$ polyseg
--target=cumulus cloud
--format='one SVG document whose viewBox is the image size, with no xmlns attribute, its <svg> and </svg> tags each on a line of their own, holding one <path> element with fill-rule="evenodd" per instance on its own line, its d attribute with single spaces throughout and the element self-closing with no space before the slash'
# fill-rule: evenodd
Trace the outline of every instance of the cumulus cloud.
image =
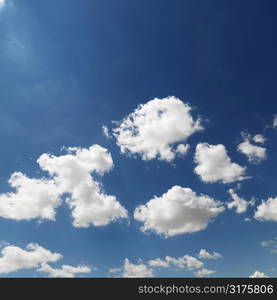
<svg viewBox="0 0 277 300">
<path fill-rule="evenodd" d="M 236 181 L 240 181 L 246 179 L 245 174 L 246 167 L 242 167 L 236 163 L 233 163 L 228 155 L 224 145 L 220 144 L 216 145 L 211 145 L 207 143 L 199 143 L 196 148 L 195 157 L 195 161 L 197 165 L 194 170 L 197 175 L 205 182 L 214 182 L 221 181 L 224 183 L 231 183 Z"/>
<path fill-rule="evenodd" d="M 98 145 L 93 145 L 88 149 L 72 147 L 67 149 L 68 153 L 59 157 L 48 154 L 41 155 L 38 161 L 41 168 L 49 173 L 54 179 L 61 194 L 65 193 L 70 195 L 66 200 L 72 210 L 73 221 L 73 225 L 77 227 L 87 227 L 91 225 L 98 226 L 103 226 L 119 218 L 127 218 L 127 212 L 123 206 L 118 202 L 115 196 L 107 195 L 102 190 L 101 184 L 94 179 L 91 175 L 92 172 L 102 175 L 111 169 L 113 165 L 112 157 L 105 148 Z"/>
<path fill-rule="evenodd" d="M 266 138 L 264 138 L 264 136 L 260 134 L 256 134 L 258 135 L 253 136 L 253 141 L 256 143 L 264 144 L 266 140 Z"/>
<path fill-rule="evenodd" d="M 188 144 L 184 145 L 186 144 L 179 144 L 176 149 L 176 153 L 181 155 L 185 155 L 187 153 L 189 149 L 189 145 Z"/>
<path fill-rule="evenodd" d="M 171 264 L 178 268 L 182 269 L 186 268 L 189 270 L 198 269 L 203 267 L 204 265 L 204 263 L 200 261 L 196 258 L 192 256 L 186 255 L 185 256 L 177 258 L 169 257 L 171 256 L 166 256 L 165 260 L 166 262 Z"/>
<path fill-rule="evenodd" d="M 270 198 L 266 201 L 262 201 L 262 203 L 258 206 L 254 216 L 258 221 L 277 221 L 277 197 L 273 198 Z"/>
<path fill-rule="evenodd" d="M 134 212 L 134 218 L 139 221 L 145 224 L 141 227 L 142 231 L 154 231 L 159 234 L 162 234 L 166 237 L 172 236 L 180 234 L 196 232 L 205 229 L 211 220 L 224 210 L 222 203 L 215 200 L 206 195 L 198 195 L 189 188 L 183 188 L 179 186 L 174 186 L 160 197 L 155 197 L 145 204 L 137 207 Z"/>
<path fill-rule="evenodd" d="M 8 181 L 11 187 L 17 191 L 1 194 L 0 195 L 0 216 L 6 218 L 18 220 L 28 220 L 34 218 L 41 218 L 51 220 L 55 220 L 55 208 L 59 206 L 61 202 L 59 190 L 57 186 L 53 180 L 43 179 L 32 179 L 28 177 L 20 172 L 14 172 Z"/>
<path fill-rule="evenodd" d="M 104 148 L 98 145 L 94 145 L 87 149 L 74 147 L 66 149 L 67 155 L 56 156 L 48 154 L 42 154 L 37 161 L 41 169 L 49 173 L 50 178 L 43 178 L 39 179 L 29 178 L 20 172 L 13 173 L 8 181 L 10 185 L 16 191 L 0 194 L 0 217 L 18 220 L 29 220 L 35 218 L 51 220 L 55 220 L 55 210 L 62 202 L 62 195 L 68 195 L 66 201 L 72 210 L 73 221 L 73 225 L 77 227 L 87 227 L 91 225 L 98 226 L 103 226 L 119 218 L 127 218 L 127 211 L 118 201 L 115 196 L 105 194 L 102 187 L 101 183 L 93 178 L 91 173 L 102 175 L 113 167 L 113 162 L 110 153 Z"/>
<path fill-rule="evenodd" d="M 204 263 L 195 257 L 188 255 L 183 256 L 179 257 L 166 256 L 163 258 L 157 258 L 149 260 L 145 265 L 141 259 L 140 264 L 132 264 L 126 257 L 124 264 L 122 268 L 116 268 L 108 270 L 111 273 L 117 273 L 122 270 L 123 277 L 152 277 L 154 273 L 156 273 L 157 269 L 161 269 L 184 270 L 193 272 L 196 276 L 201 277 L 208 276 L 215 273 L 217 271 L 209 270 L 204 267 Z M 205 259 L 215 259 L 223 257 L 219 253 L 213 252 L 213 254 L 208 253 L 205 249 L 201 249 L 199 253 L 201 253 L 201 257 Z"/>
<path fill-rule="evenodd" d="M 138 108 L 124 119 L 117 128 L 113 129 L 113 133 L 121 150 L 122 153 L 138 154 L 145 160 L 149 160 L 157 158 L 161 160 L 172 161 L 178 153 L 184 154 L 189 148 L 185 145 L 180 146 L 179 142 L 184 142 L 193 134 L 198 131 L 203 129 L 200 123 L 200 119 L 194 120 L 191 114 L 191 107 L 174 96 L 161 99 L 156 98 L 144 104 L 138 106 Z"/>
<path fill-rule="evenodd" d="M 205 249 L 201 249 L 198 255 L 199 258 L 202 259 L 215 259 L 222 258 L 222 255 L 221 254 L 216 252 L 210 253 L 206 250 Z"/>
<path fill-rule="evenodd" d="M 252 163 L 258 163 L 265 159 L 266 157 L 266 148 L 252 144 L 248 138 L 245 138 L 244 141 L 237 146 L 237 150 L 242 153 L 246 155 L 249 162 Z"/>
<path fill-rule="evenodd" d="M 249 276 L 249 278 L 268 278 L 268 276 L 264 273 L 259 271 L 255 271 L 252 275 Z"/>
<path fill-rule="evenodd" d="M 39 269 L 36 270 L 39 272 L 48 273 L 49 278 L 50 277 L 61 278 L 71 278 L 75 277 L 76 274 L 80 274 L 89 273 L 91 272 L 91 268 L 87 266 L 79 266 L 75 267 L 67 265 L 61 265 L 63 266 L 59 269 L 51 267 L 49 264 L 45 263 L 43 263 Z"/>
<path fill-rule="evenodd" d="M 150 260 L 148 261 L 148 265 L 152 267 L 161 267 L 165 268 L 169 267 L 169 263 L 168 262 L 163 260 L 159 258 L 155 258 L 157 259 Z"/>
<path fill-rule="evenodd" d="M 193 273 L 198 277 L 207 277 L 215 273 L 216 273 L 216 271 L 207 269 L 205 268 L 202 269 L 195 272 Z"/>
<path fill-rule="evenodd" d="M 153 275 L 151 268 L 148 268 L 146 265 L 142 264 L 132 264 L 126 257 L 124 264 L 123 271 L 124 269 L 123 274 L 122 276 L 126 278 L 139 278 L 152 277 Z"/>
<path fill-rule="evenodd" d="M 23 269 L 29 269 L 39 267 L 41 264 L 49 262 L 55 262 L 62 258 L 62 255 L 58 253 L 54 253 L 38 245 L 38 244 L 31 243 L 27 245 L 25 250 L 13 245 L 9 245 L 5 247 L 1 250 L 0 265 L 0 273 L 8 273 L 17 271 Z"/>
<path fill-rule="evenodd" d="M 230 209 L 235 208 L 237 213 L 239 214 L 243 213 L 247 210 L 248 206 L 253 205 L 254 205 L 254 200 L 248 201 L 245 200 L 237 195 L 234 189 L 229 189 L 228 192 L 233 200 L 233 201 L 228 203 L 227 206 Z"/>
</svg>

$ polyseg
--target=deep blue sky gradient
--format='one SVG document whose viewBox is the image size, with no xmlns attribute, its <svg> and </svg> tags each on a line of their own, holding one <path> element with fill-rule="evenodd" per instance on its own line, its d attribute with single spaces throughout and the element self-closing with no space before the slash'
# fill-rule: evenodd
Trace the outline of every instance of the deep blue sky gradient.
<svg viewBox="0 0 277 300">
<path fill-rule="evenodd" d="M 0 13 L 0 192 L 9 191 L 7 180 L 13 171 L 22 171 L 32 178 L 46 175 L 39 170 L 35 160 L 43 153 L 49 152 L 59 156 L 61 146 L 74 146 L 87 147 L 93 144 L 100 144 L 111 152 L 115 165 L 114 169 L 103 177 L 103 183 L 106 193 L 116 195 L 130 213 L 130 225 L 126 221 L 116 222 L 105 227 L 73 228 L 68 206 L 64 204 L 57 210 L 56 222 L 16 221 L 0 218 L 0 239 L 22 247 L 31 242 L 35 242 L 53 251 L 63 254 L 64 260 L 52 265 L 85 263 L 98 268 L 91 276 L 106 276 L 109 267 L 121 266 L 125 257 L 136 263 L 140 257 L 145 261 L 156 257 L 194 255 L 202 248 L 222 253 L 224 259 L 206 263 L 206 267 L 217 270 L 216 276 L 248 276 L 257 269 L 271 276 L 277 276 L 277 258 L 259 243 L 277 236 L 277 224 L 270 222 L 245 222 L 244 217 L 253 217 L 253 208 L 241 216 L 229 210 L 222 213 L 205 230 L 192 234 L 181 235 L 166 239 L 154 234 L 146 235 L 139 230 L 141 224 L 133 220 L 132 213 L 136 206 L 146 202 L 155 195 L 159 196 L 174 185 L 189 187 L 198 193 L 205 193 L 225 203 L 230 200 L 227 190 L 236 184 L 204 184 L 193 172 L 194 167 L 193 156 L 196 143 L 203 142 L 225 145 L 232 160 L 249 168 L 247 172 L 253 179 L 244 181 L 238 194 L 249 200 L 253 196 L 259 200 L 277 195 L 276 180 L 276 159 L 277 131 L 265 127 L 272 124 L 273 116 L 277 111 L 277 41 L 276 37 L 277 21 L 277 2 L 268 0 L 231 1 L 223 0 L 116 0 L 61 0 L 55 1 L 29 0 L 7 1 L 7 5 Z M 173 95 L 189 103 L 194 109 L 193 114 L 203 119 L 205 130 L 196 134 L 189 139 L 191 149 L 185 158 L 177 158 L 173 164 L 156 161 L 144 161 L 121 155 L 115 141 L 104 138 L 101 126 L 113 127 L 112 120 L 120 120 L 139 105 L 156 97 L 161 98 Z M 235 150 L 242 130 L 247 130 L 252 134 L 263 133 L 267 139 L 268 159 L 260 165 L 249 165 L 246 158 Z M 161 276 L 192 276 L 186 271 L 168 271 L 160 271 Z M 34 271 L 23 270 L 7 276 L 41 276 Z"/>
</svg>

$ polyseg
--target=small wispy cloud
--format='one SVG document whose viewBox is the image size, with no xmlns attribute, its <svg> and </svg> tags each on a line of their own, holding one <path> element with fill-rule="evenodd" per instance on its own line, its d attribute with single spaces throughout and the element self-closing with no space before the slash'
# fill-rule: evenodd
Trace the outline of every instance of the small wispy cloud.
<svg viewBox="0 0 277 300">
<path fill-rule="evenodd" d="M 3 6 L 4 7 L 6 0 L 0 0 L 0 10 Z"/>
</svg>

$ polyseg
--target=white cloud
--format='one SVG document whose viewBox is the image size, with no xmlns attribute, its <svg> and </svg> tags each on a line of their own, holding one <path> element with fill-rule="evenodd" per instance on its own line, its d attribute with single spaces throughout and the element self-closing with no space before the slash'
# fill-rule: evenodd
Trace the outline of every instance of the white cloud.
<svg viewBox="0 0 277 300">
<path fill-rule="evenodd" d="M 216 273 L 216 271 L 207 269 L 205 268 L 202 269 L 198 271 L 194 272 L 195 275 L 199 277 L 206 277 L 215 273 Z"/>
<path fill-rule="evenodd" d="M 177 151 L 173 147 L 180 142 L 184 142 L 193 134 L 198 131 L 203 129 L 200 123 L 200 119 L 194 120 L 191 114 L 191 107 L 174 96 L 161 99 L 156 98 L 140 106 L 133 112 L 125 118 L 113 132 L 122 153 L 140 154 L 144 160 L 148 160 L 157 158 L 161 160 L 171 161 L 176 157 L 176 152 L 184 154 L 187 149 L 186 145 L 181 146 L 177 145 Z"/>
<path fill-rule="evenodd" d="M 1 250 L 0 265 L 0 273 L 8 273 L 17 271 L 23 269 L 29 269 L 39 267 L 41 263 L 54 262 L 62 258 L 62 255 L 58 253 L 54 253 L 36 244 L 31 243 L 26 246 L 26 250 L 20 248 L 16 246 L 10 245 L 5 247 Z"/>
<path fill-rule="evenodd" d="M 153 275 L 152 270 L 145 265 L 143 264 L 132 264 L 126 257 L 124 264 L 124 269 L 123 274 L 122 276 L 126 278 L 139 278 L 152 277 Z"/>
<path fill-rule="evenodd" d="M 179 144 L 176 149 L 176 153 L 179 153 L 181 155 L 185 155 L 189 149 L 189 145 L 188 144 L 184 145 L 186 144 Z"/>
<path fill-rule="evenodd" d="M 257 271 L 256 271 L 251 275 L 250 274 L 249 278 L 268 278 L 268 277 L 265 273 Z"/>
<path fill-rule="evenodd" d="M 201 249 L 198 255 L 199 258 L 202 259 L 215 259 L 222 258 L 222 255 L 220 253 L 214 252 L 212 254 L 207 251 L 208 250 L 202 249 Z"/>
<path fill-rule="evenodd" d="M 109 132 L 109 130 L 106 126 L 102 126 L 102 131 L 105 137 L 109 139 L 112 138 Z"/>
<path fill-rule="evenodd" d="M 211 145 L 207 143 L 199 143 L 196 148 L 195 161 L 198 164 L 194 170 L 197 175 L 205 182 L 214 182 L 221 181 L 224 183 L 231 183 L 236 181 L 240 181 L 246 179 L 245 174 L 246 167 L 242 167 L 236 163 L 231 162 L 224 145 L 220 144 L 216 145 Z"/>
<path fill-rule="evenodd" d="M 273 198 L 270 198 L 266 201 L 262 201 L 262 203 L 258 206 L 254 216 L 258 221 L 277 221 L 277 197 Z"/>
<path fill-rule="evenodd" d="M 113 163 L 112 158 L 105 148 L 98 145 L 93 145 L 89 149 L 81 148 L 70 148 L 66 149 L 68 153 L 58 157 L 53 155 L 45 154 L 41 155 L 37 161 L 42 170 L 47 171 L 50 175 L 51 179 L 41 178 L 42 179 L 29 178 L 20 172 L 16 172 L 12 174 L 8 182 L 15 191 L 6 193 L 0 194 L 0 217 L 18 220 L 29 220 L 35 218 L 51 220 L 55 220 L 55 210 L 62 202 L 61 196 L 65 194 L 68 195 L 67 202 L 72 210 L 73 222 L 74 226 L 79 227 L 87 227 L 91 224 L 95 226 L 103 226 L 119 218 L 127 218 L 127 212 L 123 206 L 118 202 L 115 196 L 107 195 L 103 192 L 102 185 L 91 176 L 92 171 L 102 175 L 113 167 Z"/>
<path fill-rule="evenodd" d="M 264 135 L 258 134 L 254 136 L 253 137 L 253 141 L 256 143 L 264 144 L 266 140 L 267 139 L 262 136 Z"/>
<path fill-rule="evenodd" d="M 111 273 L 117 273 L 121 272 L 122 269 L 120 268 L 110 268 L 109 271 Z"/>
<path fill-rule="evenodd" d="M 61 193 L 66 193 L 71 195 L 66 200 L 72 210 L 73 224 L 76 227 L 87 227 L 91 225 L 98 226 L 103 226 L 119 218 L 127 218 L 127 212 L 123 206 L 118 202 L 115 196 L 107 195 L 102 191 L 101 184 L 94 179 L 91 175 L 92 172 L 102 175 L 111 169 L 113 165 L 112 157 L 105 148 L 98 145 L 93 145 L 88 149 L 72 147 L 67 149 L 68 153 L 58 157 L 53 155 L 45 154 L 41 155 L 38 161 L 41 168 L 49 173 L 54 179 Z"/>
<path fill-rule="evenodd" d="M 185 256 L 177 258 L 169 257 L 171 256 L 166 256 L 165 261 L 173 265 L 178 268 L 183 269 L 186 267 L 190 270 L 202 268 L 204 266 L 203 262 L 200 261 L 196 258 L 192 256 L 186 255 Z"/>
<path fill-rule="evenodd" d="M 152 230 L 159 234 L 162 234 L 166 237 L 180 234 L 196 232 L 205 229 L 211 219 L 215 217 L 224 210 L 221 202 L 216 201 L 208 196 L 204 195 L 197 196 L 196 193 L 189 188 L 183 188 L 179 186 L 174 186 L 160 197 L 155 197 L 145 204 L 137 207 L 134 212 L 134 218 L 139 221 L 145 223 L 141 229 L 144 231 Z"/>
<path fill-rule="evenodd" d="M 36 270 L 39 272 L 48 273 L 49 278 L 50 277 L 71 278 L 75 277 L 75 273 L 76 274 L 90 273 L 91 271 L 90 267 L 84 266 L 79 266 L 75 267 L 67 265 L 61 265 L 63 266 L 59 269 L 51 267 L 49 264 L 45 263 L 43 263 L 39 269 Z"/>
<path fill-rule="evenodd" d="M 277 253 L 277 238 L 275 237 L 274 239 L 265 241 L 262 241 L 261 244 L 262 247 L 266 247 L 270 248 L 270 252 L 273 253 Z"/>
<path fill-rule="evenodd" d="M 6 218 L 18 220 L 28 220 L 34 218 L 39 218 L 51 220 L 55 220 L 55 209 L 61 204 L 60 194 L 58 188 L 53 180 L 41 179 L 32 179 L 28 177 L 20 172 L 17 172 L 12 174 L 9 180 L 9 185 L 17 191 L 1 194 L 0 195 L 0 216 Z"/>
<path fill-rule="evenodd" d="M 227 205 L 229 209 L 235 208 L 237 213 L 239 214 L 244 213 L 247 209 L 249 205 L 254 205 L 254 201 L 253 200 L 249 201 L 247 201 L 237 195 L 234 189 L 229 189 L 228 192 L 233 200 L 233 201 L 228 203 Z"/>
<path fill-rule="evenodd" d="M 262 247 L 271 247 L 269 246 L 277 247 L 277 238 L 275 238 L 272 240 L 262 241 L 261 244 Z"/>
<path fill-rule="evenodd" d="M 277 115 L 275 115 L 273 121 L 273 128 L 275 128 L 276 130 L 277 126 Z"/>
<path fill-rule="evenodd" d="M 162 267 L 166 268 L 169 267 L 169 263 L 166 261 L 159 259 L 161 258 L 155 258 L 157 259 L 150 260 L 148 261 L 148 265 L 152 267 Z"/>
<path fill-rule="evenodd" d="M 242 153 L 246 155 L 249 162 L 254 163 L 258 163 L 265 159 L 266 157 L 266 148 L 259 146 L 251 144 L 249 139 L 247 138 L 245 138 L 243 142 L 238 145 L 237 150 Z"/>
</svg>

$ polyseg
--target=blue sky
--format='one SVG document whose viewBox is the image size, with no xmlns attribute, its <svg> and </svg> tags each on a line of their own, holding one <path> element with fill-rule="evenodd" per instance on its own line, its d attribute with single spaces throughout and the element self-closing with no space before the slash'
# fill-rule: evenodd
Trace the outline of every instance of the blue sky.
<svg viewBox="0 0 277 300">
<path fill-rule="evenodd" d="M 274 215 L 258 221 L 253 215 L 263 201 L 277 197 L 276 182 L 276 129 L 273 125 L 277 99 L 276 14 L 277 4 L 273 1 L 253 1 L 177 0 L 172 1 L 124 0 L 79 1 L 7 0 L 0 6 L 0 134 L 1 138 L 0 157 L 0 195 L 14 190 L 7 181 L 14 172 L 21 172 L 30 178 L 52 178 L 50 174 L 42 170 L 36 161 L 44 152 L 57 156 L 66 155 L 60 148 L 77 147 L 84 149 L 96 144 L 107 149 L 113 159 L 113 167 L 102 176 L 94 174 L 93 178 L 101 183 L 106 194 L 113 195 L 128 212 L 129 219 L 121 218 L 104 226 L 74 227 L 70 209 L 63 194 L 61 203 L 56 209 L 55 221 L 39 218 L 20 220 L 4 217 L 0 210 L 0 239 L 23 250 L 30 243 L 36 243 L 46 249 L 63 255 L 62 259 L 48 264 L 53 267 L 85 265 L 90 266 L 92 271 L 78 276 L 106 277 L 122 275 L 125 257 L 134 265 L 143 265 L 156 276 L 195 276 L 196 271 L 185 267 L 151 268 L 147 262 L 156 258 L 193 256 L 201 260 L 197 255 L 201 249 L 222 254 L 221 259 L 202 259 L 206 269 L 217 271 L 210 276 L 227 277 L 247 277 L 257 270 L 273 277 L 277 276 L 276 254 L 270 250 L 272 246 L 262 247 L 260 242 L 272 240 L 277 236 Z M 160 159 L 158 155 L 151 159 L 143 159 L 141 153 L 121 153 L 116 136 L 107 139 L 101 127 L 106 126 L 111 134 L 123 119 L 132 113 L 140 104 L 145 105 L 155 98 L 162 99 L 173 96 L 191 107 L 192 120 L 200 119 L 203 129 L 191 134 L 183 143 L 191 146 L 184 156 L 177 155 L 170 161 Z M 166 237 L 152 230 L 144 233 L 141 229 L 142 223 L 133 217 L 134 210 L 140 205 L 144 205 L 155 196 L 160 197 L 174 186 L 189 188 L 198 195 L 203 194 L 223 203 L 225 209 L 212 219 L 203 230 Z M 194 172 L 196 147 L 200 142 L 212 145 L 223 144 L 231 161 L 246 169 L 246 175 L 252 178 L 224 183 L 221 179 L 209 183 Z M 244 141 L 241 132 L 248 132 L 246 140 L 259 147 L 266 148 L 266 156 L 253 163 L 236 148 Z M 231 187 L 244 200 L 256 199 L 256 203 L 241 214 L 225 206 L 232 200 L 228 191 Z M 35 267 L 0 274 L 2 276 L 48 276 Z M 264 144 L 254 143 L 251 138 L 260 133 L 266 140 Z M 109 268 L 122 268 L 118 273 L 109 273 Z M 277 211 L 272 210 L 277 219 Z M 8 247 L 2 242 L 2 248 Z"/>
</svg>

